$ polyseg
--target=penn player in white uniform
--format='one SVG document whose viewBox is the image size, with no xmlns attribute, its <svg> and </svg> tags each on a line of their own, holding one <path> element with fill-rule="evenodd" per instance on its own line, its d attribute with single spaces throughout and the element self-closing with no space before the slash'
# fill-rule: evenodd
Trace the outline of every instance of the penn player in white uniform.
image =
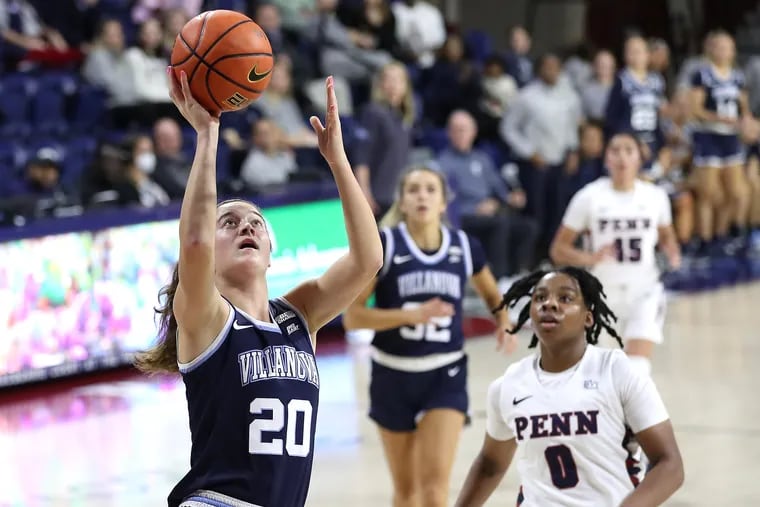
<svg viewBox="0 0 760 507">
<path fill-rule="evenodd" d="M 252 203 L 238 199 L 217 204 L 215 164 L 220 120 L 206 112 L 192 96 L 184 71 L 180 79 L 171 78 L 171 99 L 197 133 L 196 153 L 181 207 L 179 226 L 180 252 L 171 283 L 162 289 L 160 337 L 156 346 L 138 357 L 137 366 L 148 372 L 180 372 L 185 385 L 191 438 L 190 469 L 168 496 L 168 507 L 212 507 L 303 506 L 307 499 L 314 449 L 313 445 L 319 398 L 319 378 L 314 354 L 316 331 L 342 311 L 374 277 L 382 262 L 382 247 L 372 213 L 345 155 L 332 76 L 326 82 L 328 111 L 325 126 L 315 117 L 310 118 L 322 153 L 332 172 L 342 201 L 349 251 L 317 279 L 305 281 L 274 301 L 268 298 L 266 272 L 271 260 L 271 241 L 261 210 Z"/>
<path fill-rule="evenodd" d="M 616 328 L 625 342 L 625 350 L 636 366 L 648 375 L 651 369 L 650 360 L 654 344 L 663 342 L 662 328 L 666 309 L 665 290 L 659 279 L 660 274 L 655 255 L 658 246 L 665 253 L 672 268 L 677 269 L 681 263 L 680 250 L 672 225 L 670 202 L 665 190 L 653 184 L 637 179 L 642 162 L 640 145 L 633 134 L 619 133 L 612 137 L 606 150 L 605 164 L 610 176 L 601 178 L 581 189 L 571 200 L 551 248 L 552 260 L 558 264 L 589 268 L 604 284 L 610 306 L 614 308 L 619 318 Z M 591 253 L 575 247 L 576 241 L 583 232 L 589 234 Z"/>
<path fill-rule="evenodd" d="M 531 347 L 540 345 L 537 353 L 509 366 L 504 375 L 492 383 L 488 391 L 486 435 L 481 451 L 474 461 L 456 505 L 460 507 L 482 506 L 498 485 L 515 457 L 522 485 L 516 503 L 521 507 L 608 507 L 658 506 L 667 500 L 683 483 L 684 473 L 680 453 L 666 409 L 652 380 L 636 370 L 620 350 L 595 347 L 599 334 L 604 329 L 620 341 L 611 325 L 615 316 L 606 304 L 599 280 L 585 270 L 569 267 L 547 272 L 536 272 L 516 282 L 504 297 L 503 305 L 512 307 L 525 296 L 530 296 L 530 303 L 522 312 L 513 332 L 517 332 L 530 319 L 534 333 Z M 634 458 L 638 444 L 651 459 L 650 470 L 640 482 L 638 464 Z"/>
</svg>

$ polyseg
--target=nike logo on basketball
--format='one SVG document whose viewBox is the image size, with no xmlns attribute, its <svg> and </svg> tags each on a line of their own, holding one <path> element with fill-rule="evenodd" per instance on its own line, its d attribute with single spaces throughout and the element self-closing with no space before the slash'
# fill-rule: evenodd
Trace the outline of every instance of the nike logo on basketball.
<svg viewBox="0 0 760 507">
<path fill-rule="evenodd" d="M 402 264 L 412 260 L 413 256 L 411 255 L 395 255 L 393 259 L 394 264 Z"/>
<path fill-rule="evenodd" d="M 527 399 L 532 397 L 532 395 L 528 395 L 528 396 L 518 399 L 517 398 L 513 398 L 513 405 L 515 405 L 515 406 L 521 403 Z"/>
<path fill-rule="evenodd" d="M 271 69 L 264 73 L 259 74 L 257 71 L 257 65 L 254 65 L 250 71 L 248 75 L 248 82 L 256 82 L 261 80 L 268 76 L 272 71 Z"/>
<path fill-rule="evenodd" d="M 234 321 L 233 324 L 233 328 L 236 330 L 241 330 L 253 327 L 253 325 L 241 325 L 236 321 Z"/>
<path fill-rule="evenodd" d="M 460 372 L 461 368 L 462 367 L 457 366 L 449 369 L 448 369 L 447 373 L 449 377 L 454 377 Z"/>
</svg>

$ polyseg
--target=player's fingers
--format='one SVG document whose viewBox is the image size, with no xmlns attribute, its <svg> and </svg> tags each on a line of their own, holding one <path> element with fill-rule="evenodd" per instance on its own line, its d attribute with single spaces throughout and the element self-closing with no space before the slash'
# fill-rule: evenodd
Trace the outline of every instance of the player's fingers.
<svg viewBox="0 0 760 507">
<path fill-rule="evenodd" d="M 333 116 L 336 118 L 338 117 L 338 108 L 337 99 L 335 93 L 334 84 L 334 80 L 333 76 L 329 76 L 326 81 L 327 99 L 328 111 L 328 115 Z"/>
<path fill-rule="evenodd" d="M 320 135 L 323 131 L 324 133 L 325 128 L 319 118 L 315 116 L 311 116 L 310 119 L 310 123 L 313 129 L 317 135 Z"/>
<path fill-rule="evenodd" d="M 189 86 L 187 75 L 185 71 L 181 71 L 180 80 L 182 92 L 185 100 L 191 100 L 192 96 Z"/>
</svg>

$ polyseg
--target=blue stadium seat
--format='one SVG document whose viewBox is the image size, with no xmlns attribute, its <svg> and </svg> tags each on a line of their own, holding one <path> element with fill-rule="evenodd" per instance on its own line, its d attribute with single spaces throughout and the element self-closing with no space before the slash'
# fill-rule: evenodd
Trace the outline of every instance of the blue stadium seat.
<svg viewBox="0 0 760 507">
<path fill-rule="evenodd" d="M 4 76 L 0 81 L 0 136 L 4 138 L 24 138 L 30 134 L 32 130 L 29 120 L 30 98 L 35 88 L 35 83 L 33 78 L 26 74 L 17 73 Z"/>
<path fill-rule="evenodd" d="M 423 145 L 429 147 L 436 155 L 448 146 L 449 142 L 446 128 L 428 128 L 423 132 L 421 141 Z"/>
<path fill-rule="evenodd" d="M 493 42 L 490 36 L 485 32 L 481 30 L 469 30 L 464 37 L 465 46 L 472 59 L 479 63 L 483 63 L 488 56 L 493 52 Z"/>
<path fill-rule="evenodd" d="M 79 88 L 75 109 L 71 124 L 72 129 L 74 133 L 86 133 L 91 134 L 102 129 L 105 118 L 107 94 L 103 89 L 89 84 L 81 84 Z"/>
<path fill-rule="evenodd" d="M 70 130 L 67 114 L 67 107 L 73 99 L 78 89 L 78 79 L 74 74 L 66 73 L 48 73 L 42 75 L 37 81 L 37 89 L 32 99 L 32 122 L 34 126 L 35 133 L 48 134 L 63 136 Z"/>
<path fill-rule="evenodd" d="M 72 184 L 78 181 L 86 168 L 92 162 L 97 146 L 97 141 L 92 137 L 79 137 L 69 140 L 66 144 L 65 151 L 65 155 L 62 166 L 62 183 L 67 184 Z"/>
</svg>

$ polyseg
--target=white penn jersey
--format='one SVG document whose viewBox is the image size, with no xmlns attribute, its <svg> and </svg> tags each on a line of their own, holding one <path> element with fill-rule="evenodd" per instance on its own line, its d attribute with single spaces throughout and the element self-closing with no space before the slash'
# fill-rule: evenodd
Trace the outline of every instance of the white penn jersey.
<svg viewBox="0 0 760 507">
<path fill-rule="evenodd" d="M 553 374 L 540 371 L 538 355 L 535 354 L 509 366 L 505 374 L 489 386 L 487 408 L 487 434 L 497 440 L 504 441 L 515 438 L 517 443 L 516 461 L 522 487 L 517 504 L 521 507 L 593 507 L 618 505 L 638 484 L 639 469 L 637 460 L 638 448 L 633 435 L 668 419 L 668 414 L 652 380 L 636 371 L 622 350 L 602 348 L 589 345 L 580 362 L 574 367 L 561 373 Z"/>
<path fill-rule="evenodd" d="M 605 284 L 647 285 L 659 281 L 659 271 L 654 253 L 659 239 L 658 227 L 671 225 L 672 219 L 670 203 L 666 191 L 651 183 L 639 180 L 635 182 L 633 190 L 625 192 L 614 190 L 610 177 L 603 177 L 583 187 L 571 200 L 564 216 L 563 225 L 577 232 L 589 232 L 591 251 L 597 251 L 603 247 L 613 244 L 617 258 L 602 261 L 592 268 L 592 273 Z"/>
</svg>

